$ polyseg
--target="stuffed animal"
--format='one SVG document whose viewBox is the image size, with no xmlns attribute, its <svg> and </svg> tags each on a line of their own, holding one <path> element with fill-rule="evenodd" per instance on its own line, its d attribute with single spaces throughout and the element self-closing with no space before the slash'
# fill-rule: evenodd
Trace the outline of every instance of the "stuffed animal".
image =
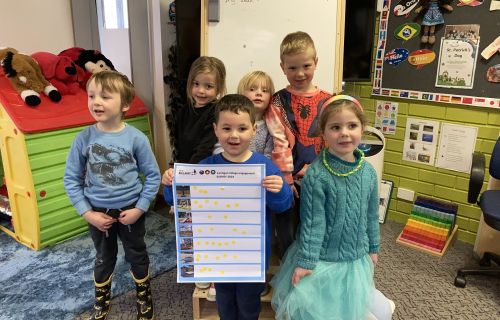
<svg viewBox="0 0 500 320">
<path fill-rule="evenodd" d="M 71 95 L 75 94 L 81 90 L 79 84 L 78 80 L 79 75 L 77 71 L 78 66 L 69 58 L 64 56 L 59 56 L 49 52 L 36 52 L 31 55 L 38 63 L 45 78 L 55 86 L 62 95 Z M 82 77 L 84 73 L 80 73 L 80 77 Z"/>
<path fill-rule="evenodd" d="M 40 92 L 42 92 L 49 97 L 52 101 L 57 102 L 61 100 L 61 95 L 51 83 L 45 79 L 39 66 L 31 56 L 19 53 L 16 49 L 10 48 L 0 49 L 0 64 L 5 75 L 10 81 L 25 103 L 30 106 L 36 106 L 41 103 Z"/>
<path fill-rule="evenodd" d="M 66 56 L 70 58 L 75 64 L 79 66 L 84 73 L 83 78 L 80 82 L 80 87 L 85 88 L 87 81 L 93 73 L 105 70 L 116 70 L 110 60 L 105 57 L 99 50 L 86 50 L 82 48 L 77 47 L 73 47 L 65 50 L 59 53 L 60 56 Z"/>
</svg>

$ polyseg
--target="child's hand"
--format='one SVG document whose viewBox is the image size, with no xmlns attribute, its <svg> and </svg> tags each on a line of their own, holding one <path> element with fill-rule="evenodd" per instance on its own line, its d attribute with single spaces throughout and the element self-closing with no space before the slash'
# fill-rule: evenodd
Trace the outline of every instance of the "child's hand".
<svg viewBox="0 0 500 320">
<path fill-rule="evenodd" d="M 302 278 L 311 274 L 312 274 L 312 270 L 305 269 L 298 267 L 296 267 L 292 276 L 292 285 L 295 286 L 297 285 Z"/>
<path fill-rule="evenodd" d="M 162 184 L 166 185 L 167 186 L 171 186 L 173 182 L 173 180 L 174 172 L 172 168 L 170 168 L 163 173 L 162 178 Z"/>
<path fill-rule="evenodd" d="M 372 261 L 375 266 L 378 262 L 378 254 L 376 253 L 373 253 L 369 254 Z"/>
<path fill-rule="evenodd" d="M 101 231 L 104 232 L 110 228 L 117 220 L 106 214 L 104 213 L 90 210 L 83 214 L 83 217 L 86 221 L 94 226 Z"/>
<path fill-rule="evenodd" d="M 144 212 L 144 211 L 138 208 L 132 208 L 121 212 L 119 217 L 118 220 L 119 222 L 125 225 L 131 225 L 135 223 L 141 216 Z"/>
<path fill-rule="evenodd" d="M 272 176 L 267 176 L 263 179 L 262 186 L 266 188 L 266 190 L 270 192 L 277 193 L 282 189 L 283 185 L 283 180 L 281 176 L 275 175 L 270 175 Z"/>
</svg>

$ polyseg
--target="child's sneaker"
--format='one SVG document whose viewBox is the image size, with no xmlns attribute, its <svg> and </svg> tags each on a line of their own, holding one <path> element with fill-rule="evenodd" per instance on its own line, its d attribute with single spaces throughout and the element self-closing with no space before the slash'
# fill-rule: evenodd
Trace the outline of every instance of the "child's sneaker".
<svg viewBox="0 0 500 320">
<path fill-rule="evenodd" d="M 216 290 L 214 284 L 215 283 L 211 283 L 208 292 L 206 300 L 207 298 L 207 300 L 212 302 L 216 301 Z"/>
<path fill-rule="evenodd" d="M 209 288 L 211 284 L 206 282 L 195 282 L 195 286 L 200 289 L 207 289 Z"/>
</svg>

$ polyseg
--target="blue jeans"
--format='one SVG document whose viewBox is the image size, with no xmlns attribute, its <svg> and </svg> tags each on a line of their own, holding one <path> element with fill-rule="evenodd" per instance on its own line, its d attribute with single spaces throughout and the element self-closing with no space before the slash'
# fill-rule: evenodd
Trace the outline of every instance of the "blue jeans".
<svg viewBox="0 0 500 320">
<path fill-rule="evenodd" d="M 221 320 L 257 320 L 259 316 L 261 308 L 260 294 L 265 288 L 265 283 L 215 283 L 216 293 L 216 299 L 219 316 Z"/>
</svg>

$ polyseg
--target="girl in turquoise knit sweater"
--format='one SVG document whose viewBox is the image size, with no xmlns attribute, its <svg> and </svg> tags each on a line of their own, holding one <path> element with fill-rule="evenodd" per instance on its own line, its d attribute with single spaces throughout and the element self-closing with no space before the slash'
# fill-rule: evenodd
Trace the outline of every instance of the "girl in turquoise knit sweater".
<svg viewBox="0 0 500 320">
<path fill-rule="evenodd" d="M 364 159 L 364 155 L 357 147 L 360 143 L 366 120 L 360 103 L 352 97 L 338 94 L 325 103 L 319 121 L 319 128 L 327 147 L 323 149 L 307 171 L 302 182 L 300 211 L 301 223 L 297 240 L 289 248 L 278 273 L 270 283 L 274 288 L 272 303 L 277 319 L 316 319 L 320 320 L 333 319 L 340 320 L 391 319 L 394 304 L 374 288 L 373 278 L 374 266 L 377 262 L 380 240 L 378 219 L 379 201 L 377 176 L 373 167 Z"/>
</svg>

